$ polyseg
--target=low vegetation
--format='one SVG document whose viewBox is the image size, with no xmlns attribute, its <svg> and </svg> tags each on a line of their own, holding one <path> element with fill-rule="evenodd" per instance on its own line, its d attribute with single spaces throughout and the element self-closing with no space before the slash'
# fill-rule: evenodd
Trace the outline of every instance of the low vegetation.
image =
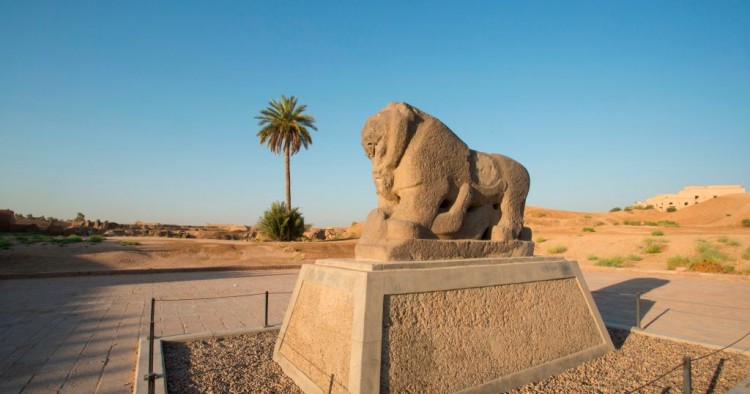
<svg viewBox="0 0 750 394">
<path fill-rule="evenodd" d="M 77 235 L 73 234 L 74 235 L 69 235 L 68 237 L 57 239 L 52 240 L 52 242 L 62 246 L 69 244 L 78 243 L 83 242 L 83 238 Z"/>
<path fill-rule="evenodd" d="M 622 268 L 625 264 L 625 259 L 621 256 L 615 256 L 607 258 L 599 258 L 595 265 L 600 266 L 604 266 L 609 267 Z"/>
<path fill-rule="evenodd" d="M 750 227 L 750 219 L 743 219 L 741 222 L 741 226 L 744 227 Z"/>
<path fill-rule="evenodd" d="M 301 238 L 306 228 L 302 214 L 298 210 L 298 208 L 294 208 L 288 213 L 283 202 L 274 202 L 269 209 L 265 211 L 263 215 L 259 220 L 257 225 L 261 233 L 271 239 L 279 241 L 287 241 L 296 240 Z"/>
<path fill-rule="evenodd" d="M 565 252 L 569 249 L 567 247 L 560 245 L 552 247 L 551 246 L 548 250 L 549 253 L 552 254 L 560 254 Z"/>
<path fill-rule="evenodd" d="M 12 242 L 8 240 L 3 238 L 4 239 L 0 239 L 0 249 L 5 250 L 10 248 L 13 244 Z"/>
<path fill-rule="evenodd" d="M 120 241 L 119 244 L 123 246 L 137 246 L 141 245 L 139 242 L 135 241 Z"/>
<path fill-rule="evenodd" d="M 674 270 L 679 267 L 689 267 L 691 263 L 690 259 L 687 257 L 679 255 L 671 257 L 667 259 L 667 266 L 668 270 Z"/>
<path fill-rule="evenodd" d="M 664 236 L 664 232 L 660 230 L 655 230 L 651 232 L 652 237 L 653 236 Z"/>
<path fill-rule="evenodd" d="M 676 207 L 671 206 L 667 208 L 666 212 L 671 213 L 675 212 L 677 211 Z"/>
<path fill-rule="evenodd" d="M 670 257 L 667 261 L 667 269 L 673 270 L 679 267 L 684 267 L 691 271 L 697 272 L 716 273 L 730 273 L 734 271 L 734 267 L 725 263 L 731 260 L 729 256 L 719 250 L 716 245 L 708 241 L 702 240 L 697 240 L 695 248 L 695 253 L 692 257 L 676 256 Z"/>
<path fill-rule="evenodd" d="M 641 248 L 646 254 L 654 254 L 661 253 L 663 249 L 663 245 L 667 242 L 662 239 L 657 239 L 647 238 L 643 240 Z"/>
<path fill-rule="evenodd" d="M 608 211 L 611 212 L 616 212 L 621 211 L 623 210 L 619 207 L 613 207 L 613 208 Z"/>
<path fill-rule="evenodd" d="M 747 247 L 744 251 L 742 255 L 742 259 L 746 260 L 750 260 L 750 247 Z"/>
<path fill-rule="evenodd" d="M 595 261 L 598 260 L 598 257 L 594 255 L 588 255 L 587 258 L 587 260 L 591 261 Z"/>
<path fill-rule="evenodd" d="M 742 245 L 737 240 L 729 238 L 726 236 L 719 236 L 716 241 L 725 245 L 728 246 L 736 247 Z"/>
<path fill-rule="evenodd" d="M 543 243 L 547 241 L 548 240 L 540 236 L 535 239 L 536 244 L 537 243 Z"/>
<path fill-rule="evenodd" d="M 641 261 L 643 258 L 640 256 L 636 254 L 629 254 L 626 258 L 626 260 L 631 261 Z"/>
<path fill-rule="evenodd" d="M 592 227 L 583 227 L 582 231 L 585 232 L 596 232 L 596 230 Z"/>
<path fill-rule="evenodd" d="M 667 220 L 664 220 L 657 222 L 657 225 L 661 227 L 665 227 L 678 228 L 680 227 L 679 223 L 672 221 Z"/>
<path fill-rule="evenodd" d="M 97 244 L 102 242 L 106 239 L 105 238 L 99 235 L 93 235 L 89 237 L 88 238 L 88 242 L 92 244 Z"/>
</svg>

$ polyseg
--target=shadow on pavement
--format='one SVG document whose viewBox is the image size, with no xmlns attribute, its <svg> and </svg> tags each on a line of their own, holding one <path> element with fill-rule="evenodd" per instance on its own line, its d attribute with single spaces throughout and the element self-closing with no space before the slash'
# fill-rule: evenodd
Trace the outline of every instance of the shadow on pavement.
<svg viewBox="0 0 750 394">
<path fill-rule="evenodd" d="M 668 284 L 669 280 L 657 278 L 634 278 L 602 288 L 591 293 L 593 297 L 605 323 L 613 323 L 620 326 L 632 327 L 636 327 L 638 319 L 636 315 L 636 305 L 637 293 L 642 296 L 650 291 Z M 640 301 L 640 318 L 646 315 L 656 302 L 642 298 Z M 615 341 L 621 344 L 626 339 L 622 337 L 622 341 Z"/>
</svg>

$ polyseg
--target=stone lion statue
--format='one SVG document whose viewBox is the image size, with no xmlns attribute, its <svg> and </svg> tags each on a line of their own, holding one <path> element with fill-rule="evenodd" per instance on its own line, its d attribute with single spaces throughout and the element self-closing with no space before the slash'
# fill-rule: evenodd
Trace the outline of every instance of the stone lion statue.
<svg viewBox="0 0 750 394">
<path fill-rule="evenodd" d="M 472 150 L 438 119 L 405 103 L 390 103 L 382 110 L 367 120 L 362 131 L 362 145 L 367 156 L 372 162 L 372 173 L 378 197 L 378 207 L 369 214 L 362 235 L 362 240 L 388 239 L 487 240 L 499 241 L 530 240 L 531 231 L 523 226 L 525 200 L 529 190 L 530 180 L 527 170 L 515 160 L 499 154 L 488 154 Z"/>
</svg>

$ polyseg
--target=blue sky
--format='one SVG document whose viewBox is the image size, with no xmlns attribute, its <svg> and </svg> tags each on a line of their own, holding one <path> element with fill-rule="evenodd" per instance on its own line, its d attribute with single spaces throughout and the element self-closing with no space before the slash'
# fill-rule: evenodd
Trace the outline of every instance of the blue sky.
<svg viewBox="0 0 750 394">
<path fill-rule="evenodd" d="M 283 160 L 258 143 L 256 116 L 271 98 L 292 94 L 308 105 L 318 127 L 311 148 L 292 157 L 292 200 L 315 226 L 344 225 L 363 219 L 376 204 L 369 163 L 358 142 L 363 121 L 391 101 L 405 101 L 441 119 L 473 149 L 506 154 L 526 165 L 532 177 L 528 205 L 583 211 L 601 211 L 693 184 L 739 184 L 750 188 L 750 1 L 686 2 L 431 1 L 363 2 L 21 1 L 0 0 L 0 165 L 4 170 L 0 190 L 0 208 L 70 219 L 79 211 L 90 217 L 125 222 L 139 220 L 189 224 L 254 223 L 272 201 L 284 199 Z"/>
</svg>

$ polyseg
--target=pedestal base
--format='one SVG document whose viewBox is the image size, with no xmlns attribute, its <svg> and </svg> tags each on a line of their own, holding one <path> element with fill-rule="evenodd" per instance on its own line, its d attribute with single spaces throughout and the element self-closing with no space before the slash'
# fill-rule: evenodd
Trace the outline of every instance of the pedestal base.
<svg viewBox="0 0 750 394">
<path fill-rule="evenodd" d="M 322 260 L 302 268 L 274 352 L 274 359 L 305 393 L 451 392 L 492 393 L 504 391 L 541 379 L 607 353 L 613 346 L 576 263 L 553 257 L 524 257 L 399 263 L 387 263 L 342 259 Z"/>
<path fill-rule="evenodd" d="M 355 254 L 358 259 L 384 261 L 411 261 L 467 259 L 532 256 L 534 251 L 534 243 L 530 241 L 515 240 L 505 241 L 471 240 L 388 239 L 369 242 L 362 239 L 355 245 Z"/>
</svg>

